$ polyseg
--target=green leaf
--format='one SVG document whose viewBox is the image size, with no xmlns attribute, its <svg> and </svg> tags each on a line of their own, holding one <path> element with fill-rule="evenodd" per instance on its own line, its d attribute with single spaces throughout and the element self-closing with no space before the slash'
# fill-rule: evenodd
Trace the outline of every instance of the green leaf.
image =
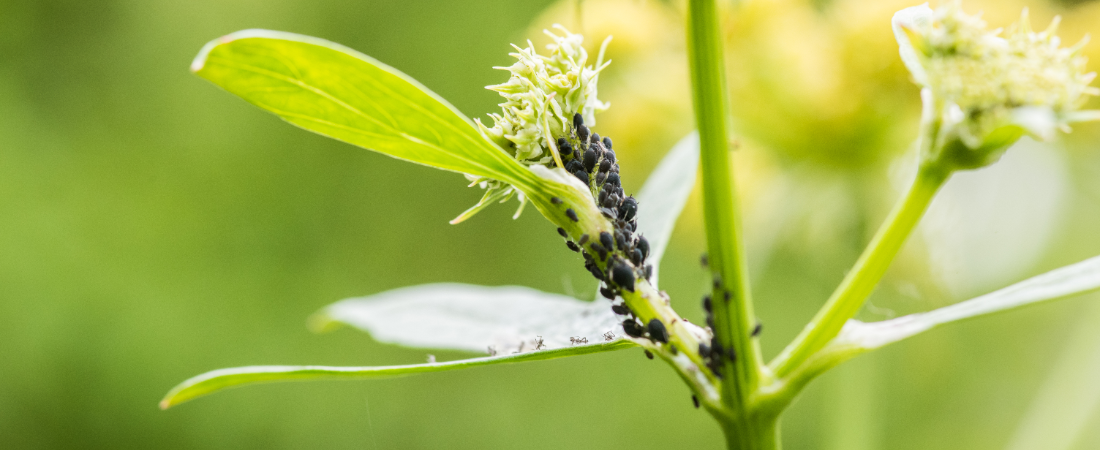
<svg viewBox="0 0 1100 450">
<path fill-rule="evenodd" d="M 211 41 L 201 51 L 190 67 L 196 74 L 299 127 L 397 158 L 442 169 L 482 176 L 529 187 L 535 177 L 509 155 L 482 136 L 469 119 L 440 97 L 405 74 L 370 57 L 343 46 L 317 38 L 266 30 L 244 30 Z"/>
<path fill-rule="evenodd" d="M 358 367 L 304 366 L 253 366 L 215 370 L 189 379 L 172 389 L 159 404 L 163 410 L 192 399 L 228 388 L 252 384 L 286 381 L 298 381 L 332 379 L 374 379 L 430 372 L 437 372 L 491 365 L 543 360 L 630 348 L 637 345 L 627 339 L 615 341 L 556 349 L 536 351 L 518 354 L 460 360 L 447 362 L 396 366 Z"/>
<path fill-rule="evenodd" d="M 881 347 L 913 336 L 941 325 L 1004 311 L 1046 301 L 1064 298 L 1100 289 L 1100 257 L 1096 257 L 1048 272 L 986 295 L 928 312 L 909 315 L 885 321 L 866 323 L 850 320 L 825 351 L 861 352 Z"/>
<path fill-rule="evenodd" d="M 805 364 L 785 377 L 789 386 L 797 386 L 787 392 L 798 392 L 798 386 L 805 386 L 809 381 L 829 369 L 856 356 L 919 334 L 941 325 L 978 317 L 1047 301 L 1059 299 L 1100 289 L 1100 257 L 1096 257 L 1048 272 L 986 295 L 928 312 L 913 314 L 885 321 L 866 323 L 856 320 L 848 320 L 839 334 L 820 350 L 808 358 Z"/>
<path fill-rule="evenodd" d="M 642 187 L 637 196 L 639 204 L 637 215 L 638 232 L 645 236 L 650 245 L 650 255 L 647 259 L 653 263 L 653 281 L 655 288 L 658 280 L 659 262 L 666 249 L 677 219 L 681 213 L 695 184 L 699 161 L 699 133 L 693 132 L 680 140 L 661 161 Z"/>
<path fill-rule="evenodd" d="M 512 286 L 490 287 L 460 284 L 441 283 L 402 288 L 369 296 L 344 300 L 324 308 L 311 319 L 311 326 L 316 330 L 325 330 L 339 324 L 346 324 L 367 332 L 377 341 L 413 347 L 508 354 L 514 351 L 527 351 L 536 347 L 536 340 L 541 339 L 542 347 L 551 349 L 573 347 L 573 338 L 583 338 L 590 342 L 606 342 L 604 334 L 610 332 L 613 340 L 623 337 L 620 321 L 610 309 L 610 302 L 602 297 L 593 302 L 580 301 L 568 296 L 547 293 L 524 287 Z"/>
</svg>

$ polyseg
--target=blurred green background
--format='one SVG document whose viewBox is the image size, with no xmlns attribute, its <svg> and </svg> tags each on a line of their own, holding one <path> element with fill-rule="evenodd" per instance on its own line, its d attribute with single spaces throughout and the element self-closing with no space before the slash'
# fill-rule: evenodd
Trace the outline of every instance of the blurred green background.
<svg viewBox="0 0 1100 450">
<path fill-rule="evenodd" d="M 595 129 L 616 139 L 628 191 L 635 190 L 671 143 L 691 129 L 679 6 L 650 1 L 588 1 L 579 15 L 573 2 L 503 0 L 447 1 L 141 1 L 1 0 L 0 5 L 0 449 L 71 448 L 720 448 L 721 433 L 669 369 L 636 351 L 368 382 L 293 383 L 238 389 L 160 412 L 155 404 L 172 385 L 208 369 L 251 364 L 383 365 L 422 362 L 428 351 L 380 345 L 352 330 L 313 336 L 304 327 L 306 316 L 332 301 L 414 284 L 445 281 L 523 285 L 590 298 L 595 283 L 534 210 L 513 222 L 511 208 L 492 208 L 458 227 L 445 223 L 480 197 L 459 175 L 408 164 L 295 129 L 189 74 L 189 61 L 207 40 L 243 28 L 269 28 L 319 36 L 361 50 L 415 77 L 474 118 L 495 110 L 496 96 L 481 87 L 503 81 L 509 42 L 520 42 L 554 20 L 590 34 L 589 44 L 616 34 L 601 92 L 613 102 Z M 919 105 L 896 56 L 888 17 L 907 2 L 754 1 L 730 13 L 730 78 L 743 150 L 738 154 L 765 350 L 770 357 L 797 332 L 843 275 L 895 196 Z M 863 357 L 818 380 L 785 416 L 784 439 L 790 449 L 1000 449 L 1010 445 L 1040 391 L 1059 393 L 1059 369 L 1084 375 L 1100 353 L 1100 308 L 1081 298 L 956 325 Z M 1023 144 L 1002 171 L 961 177 L 906 250 L 861 318 L 873 320 L 945 305 L 1100 252 L 1100 127 L 1086 125 L 1054 145 Z M 696 321 L 706 276 L 696 262 L 704 246 L 695 202 L 686 210 L 663 265 L 662 284 L 684 315 Z M 998 27 L 1030 3 L 1038 29 L 1055 14 L 1066 15 L 1065 40 L 1100 31 L 1100 10 L 1094 2 L 967 2 Z M 1100 420 L 1090 396 L 1069 394 L 1080 421 L 1060 448 L 1100 448 Z M 441 361 L 470 355 L 433 351 Z"/>
</svg>

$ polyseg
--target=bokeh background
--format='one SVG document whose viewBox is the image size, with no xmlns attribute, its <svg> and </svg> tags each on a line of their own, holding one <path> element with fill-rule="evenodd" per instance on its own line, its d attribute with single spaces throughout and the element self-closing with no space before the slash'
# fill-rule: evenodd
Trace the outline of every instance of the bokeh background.
<svg viewBox="0 0 1100 450">
<path fill-rule="evenodd" d="M 613 103 L 594 129 L 615 139 L 628 191 L 636 190 L 665 151 L 692 128 L 680 4 L 637 0 L 472 0 L 468 1 L 4 0 L 0 2 L 0 449 L 89 448 L 477 448 L 721 448 L 721 432 L 669 369 L 635 351 L 376 381 L 281 384 L 234 390 L 160 412 L 156 401 L 177 382 L 209 369 L 250 364 L 382 365 L 422 362 L 429 351 L 382 345 L 351 329 L 317 336 L 306 331 L 305 317 L 332 301 L 419 283 L 450 281 L 492 285 L 519 284 L 590 299 L 595 284 L 545 221 L 532 210 L 513 221 L 511 207 L 492 208 L 456 227 L 446 223 L 480 197 L 457 175 L 408 164 L 295 129 L 189 74 L 188 63 L 205 41 L 242 28 L 269 28 L 319 36 L 359 49 L 414 76 L 474 118 L 495 110 L 496 96 L 481 87 L 504 81 L 510 42 L 545 41 L 538 31 L 556 21 L 588 35 L 593 46 L 612 33 L 611 66 L 601 79 L 601 95 Z M 727 8 L 729 72 L 740 149 L 737 158 L 764 349 L 772 356 L 800 329 L 837 283 L 885 214 L 910 172 L 919 101 L 897 56 L 888 18 L 913 1 L 758 0 Z M 1100 309 L 1093 295 L 944 328 L 855 360 L 815 382 L 784 417 L 784 440 L 790 449 L 1090 449 L 1100 447 Z M 1021 143 L 992 168 L 953 179 L 860 317 L 869 321 L 944 306 L 1100 252 L 1100 125 L 1083 125 L 1057 144 Z M 697 263 L 704 245 L 697 198 L 682 216 L 660 273 L 677 309 L 697 322 L 706 276 Z M 1028 5 L 1037 29 L 1061 13 L 1066 42 L 1100 31 L 1100 2 L 967 1 L 994 26 L 1007 25 Z M 432 352 L 441 360 L 471 356 L 454 352 Z"/>
</svg>

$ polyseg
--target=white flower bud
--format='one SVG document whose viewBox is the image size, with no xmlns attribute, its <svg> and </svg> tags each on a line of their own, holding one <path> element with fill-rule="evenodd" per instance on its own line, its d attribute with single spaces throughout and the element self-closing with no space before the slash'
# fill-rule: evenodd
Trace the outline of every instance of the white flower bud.
<svg viewBox="0 0 1100 450">
<path fill-rule="evenodd" d="M 504 96 L 505 102 L 500 104 L 503 114 L 489 114 L 495 124 L 488 128 L 478 120 L 477 125 L 487 137 L 514 154 L 518 161 L 528 164 L 548 164 L 557 159 L 555 138 L 567 135 L 574 113 L 580 113 L 589 127 L 595 123 L 594 112 L 606 110 L 609 105 L 597 99 L 597 85 L 599 72 L 608 64 L 603 62 L 603 56 L 608 40 L 604 41 L 595 66 L 585 66 L 589 56 L 583 47 L 583 36 L 571 33 L 559 24 L 553 27 L 565 35 L 559 36 L 549 31 L 545 31 L 555 42 L 547 46 L 549 56 L 538 55 L 531 42 L 526 49 L 513 45 L 517 52 L 510 55 L 518 59 L 512 66 L 497 68 L 510 71 L 512 76 L 506 83 L 486 87 Z"/>
<path fill-rule="evenodd" d="M 1089 85 L 1096 73 L 1085 72 L 1086 58 L 1079 53 L 1084 41 L 1073 47 L 1063 48 L 1054 33 L 1059 20 L 1055 19 L 1049 28 L 1041 32 L 1031 30 L 1025 9 L 1019 22 L 1004 30 L 987 31 L 985 22 L 978 17 L 965 14 L 955 0 L 933 11 L 926 5 L 908 8 L 895 14 L 893 23 L 902 58 L 917 83 L 922 86 L 925 105 L 925 126 L 932 136 L 925 136 L 926 159 L 952 158 L 960 168 L 979 167 L 995 161 L 1004 150 L 1026 133 L 1044 141 L 1053 138 L 1058 129 L 1068 131 L 1068 123 L 1096 118 L 1094 111 L 1078 111 L 1091 96 L 1100 94 L 1100 90 Z"/>
</svg>

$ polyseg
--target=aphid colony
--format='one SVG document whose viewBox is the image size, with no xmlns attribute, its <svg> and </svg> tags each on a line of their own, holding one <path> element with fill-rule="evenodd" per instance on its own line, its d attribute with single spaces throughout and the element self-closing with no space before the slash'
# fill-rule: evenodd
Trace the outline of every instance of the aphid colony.
<svg viewBox="0 0 1100 450">
<path fill-rule="evenodd" d="M 726 359 L 732 362 L 736 360 L 736 353 L 733 348 L 725 349 L 716 337 L 712 337 L 710 344 L 700 341 L 698 352 L 705 360 L 708 368 L 718 377 L 722 377 L 722 368 Z M 713 300 L 710 294 L 703 296 L 702 304 L 706 317 L 706 324 L 711 330 L 715 329 L 713 310 Z M 722 302 L 729 303 L 732 294 L 726 289 L 720 278 L 716 277 L 713 282 L 713 288 L 722 292 Z M 757 323 L 751 333 L 750 337 L 754 338 L 758 337 L 762 330 L 762 324 Z M 700 259 L 703 268 L 708 268 L 708 260 L 707 255 L 703 254 Z"/>
<path fill-rule="evenodd" d="M 652 278 L 653 266 L 645 264 L 650 250 L 649 243 L 644 237 L 635 235 L 638 204 L 634 197 L 624 195 L 611 139 L 589 131 L 580 114 L 574 114 L 571 135 L 558 138 L 556 143 L 566 170 L 589 187 L 603 216 L 613 223 L 613 232 L 602 231 L 598 236 L 583 235 L 575 242 L 569 239 L 568 233 L 562 227 L 557 230 L 567 241 L 567 246 L 584 257 L 586 267 L 595 278 L 603 283 L 599 293 L 614 302 L 623 290 L 634 292 L 636 278 Z M 667 343 L 670 337 L 664 324 L 656 318 L 643 325 L 623 301 L 611 307 L 616 314 L 626 317 L 622 323 L 625 334 L 635 338 L 646 337 L 656 342 Z M 568 207 L 563 213 L 572 221 L 578 221 L 575 211 Z M 553 204 L 560 204 L 561 200 L 553 197 Z"/>
</svg>

